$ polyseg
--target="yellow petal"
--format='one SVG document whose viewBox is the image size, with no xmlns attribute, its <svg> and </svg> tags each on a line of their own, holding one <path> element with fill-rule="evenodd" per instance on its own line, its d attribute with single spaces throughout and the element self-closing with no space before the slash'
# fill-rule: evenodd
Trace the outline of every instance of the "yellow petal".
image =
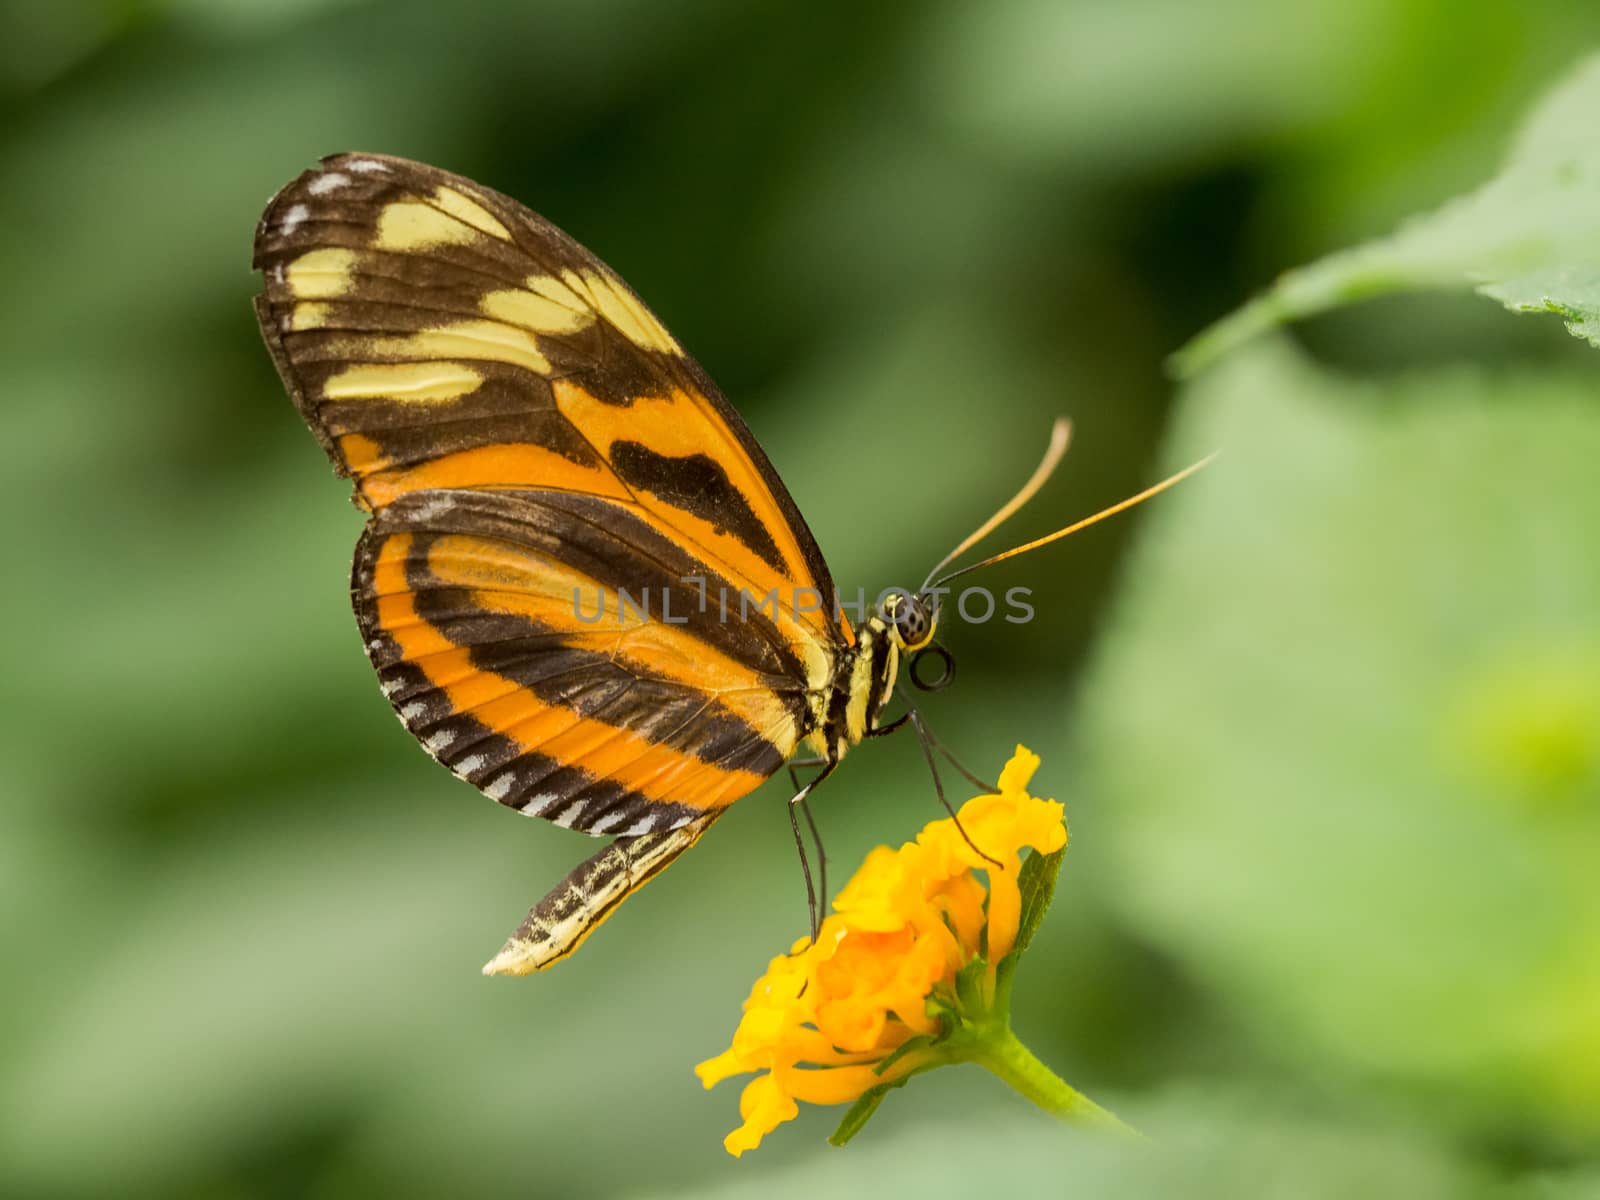
<svg viewBox="0 0 1600 1200">
<path fill-rule="evenodd" d="M 1021 905 L 1017 871 L 1013 865 L 1004 870 L 990 870 L 989 875 L 988 932 L 988 959 L 991 969 L 1013 949 L 1019 927 Z"/>
<path fill-rule="evenodd" d="M 724 1138 L 725 1149 L 735 1157 L 740 1157 L 744 1151 L 758 1147 L 763 1137 L 774 1130 L 779 1124 L 798 1116 L 798 1107 L 793 1098 L 783 1092 L 773 1075 L 760 1075 L 748 1083 L 741 1094 L 740 1109 L 743 1124 Z"/>
<path fill-rule="evenodd" d="M 1023 794 L 1042 761 L 1040 757 L 1018 743 L 1013 755 L 1002 770 L 998 782 L 1001 794 Z"/>
<path fill-rule="evenodd" d="M 856 1100 L 870 1088 L 892 1080 L 896 1075 L 880 1076 L 869 1065 L 821 1070 L 795 1070 L 786 1073 L 783 1082 L 797 1099 L 813 1104 L 839 1104 Z"/>
<path fill-rule="evenodd" d="M 726 1078 L 743 1073 L 748 1069 L 740 1063 L 732 1048 L 719 1055 L 698 1064 L 694 1067 L 695 1074 L 699 1077 L 704 1088 L 709 1089 Z"/>
</svg>

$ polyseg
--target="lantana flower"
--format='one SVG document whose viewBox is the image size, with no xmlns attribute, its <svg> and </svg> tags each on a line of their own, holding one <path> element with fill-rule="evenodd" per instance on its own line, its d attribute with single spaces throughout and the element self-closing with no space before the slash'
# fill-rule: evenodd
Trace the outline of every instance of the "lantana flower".
<svg viewBox="0 0 1600 1200">
<path fill-rule="evenodd" d="M 740 1097 L 742 1124 L 724 1139 L 726 1149 L 737 1157 L 798 1112 L 798 1101 L 821 1105 L 856 1102 L 831 1140 L 842 1145 L 865 1123 L 887 1091 L 936 1066 L 967 1061 L 982 1064 L 1037 1104 L 1067 1121 L 1130 1132 L 1126 1126 L 1055 1076 L 1024 1047 L 1009 1028 L 1010 991 L 1016 964 L 1048 906 L 1068 837 L 1062 804 L 1031 796 L 1026 789 L 1041 760 L 1020 745 L 999 778 L 998 792 L 976 796 L 961 807 L 958 820 L 935 820 L 899 849 L 875 848 L 836 899 L 814 942 L 804 937 L 772 961 L 753 987 L 729 1049 L 695 1068 L 706 1088 L 732 1076 L 756 1071 Z"/>
</svg>

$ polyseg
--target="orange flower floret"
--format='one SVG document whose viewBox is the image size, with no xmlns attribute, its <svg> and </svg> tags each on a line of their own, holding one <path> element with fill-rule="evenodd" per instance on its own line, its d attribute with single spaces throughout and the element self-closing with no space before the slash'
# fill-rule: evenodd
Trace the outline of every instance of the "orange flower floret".
<svg viewBox="0 0 1600 1200">
<path fill-rule="evenodd" d="M 962 806 L 958 817 L 972 844 L 950 818 L 930 822 L 914 840 L 896 849 L 877 847 L 840 893 L 814 944 L 800 938 L 791 954 L 776 956 L 752 989 L 729 1050 L 695 1067 L 706 1088 L 734 1075 L 760 1071 L 741 1094 L 741 1124 L 723 1143 L 735 1157 L 758 1146 L 763 1136 L 798 1114 L 797 1101 L 829 1105 L 855 1100 L 872 1087 L 900 1080 L 930 1059 L 929 1049 L 912 1049 L 883 1064 L 911 1039 L 940 1032 L 939 1005 L 955 1007 L 955 975 L 986 950 L 988 988 L 993 988 L 995 966 L 1014 948 L 1020 917 L 1019 871 L 1024 848 L 1049 855 L 1067 843 L 1062 805 L 1030 796 L 1026 789 L 1041 760 L 1020 745 L 1000 776 L 998 794 L 979 795 Z M 973 875 L 979 870 L 987 876 L 988 888 Z"/>
</svg>

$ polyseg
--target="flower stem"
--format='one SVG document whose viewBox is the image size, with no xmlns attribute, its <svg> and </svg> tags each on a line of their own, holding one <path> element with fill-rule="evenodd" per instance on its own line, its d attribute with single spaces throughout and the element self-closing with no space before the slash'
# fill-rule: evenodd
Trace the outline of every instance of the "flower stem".
<svg viewBox="0 0 1600 1200">
<path fill-rule="evenodd" d="M 1083 1128 L 1143 1140 L 1144 1135 L 1062 1080 L 1032 1053 L 1006 1025 L 998 1024 L 987 1029 L 966 1056 L 1003 1080 L 1016 1091 L 1063 1122 Z"/>
</svg>

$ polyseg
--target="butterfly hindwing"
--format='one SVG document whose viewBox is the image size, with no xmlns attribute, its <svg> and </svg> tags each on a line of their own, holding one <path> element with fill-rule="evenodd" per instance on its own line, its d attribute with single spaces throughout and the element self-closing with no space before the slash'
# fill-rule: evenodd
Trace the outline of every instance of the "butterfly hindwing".
<svg viewBox="0 0 1600 1200">
<path fill-rule="evenodd" d="M 405 497 L 376 515 L 357 550 L 353 587 L 359 621 L 383 688 L 407 725 L 435 757 L 499 802 L 572 828 L 631 836 L 680 826 L 749 792 L 784 762 L 801 736 L 808 707 L 802 665 L 764 614 L 728 624 L 697 611 L 675 572 L 705 569 L 627 509 L 606 499 L 539 490 L 429 491 Z M 620 602 L 612 584 L 625 574 L 635 595 L 675 595 L 685 623 L 656 619 Z"/>
<path fill-rule="evenodd" d="M 339 154 L 298 178 L 271 202 L 257 232 L 255 263 L 267 280 L 256 305 L 265 340 L 296 404 L 371 518 L 357 550 L 351 592 L 368 651 L 394 708 L 431 754 L 499 802 L 591 832 L 636 837 L 700 825 L 777 769 L 815 722 L 816 701 L 854 632 L 832 608 L 832 582 L 811 533 L 745 424 L 644 304 L 599 260 L 521 204 L 459 176 L 393 157 Z M 796 607 L 792 597 L 810 590 L 820 602 Z"/>
</svg>

